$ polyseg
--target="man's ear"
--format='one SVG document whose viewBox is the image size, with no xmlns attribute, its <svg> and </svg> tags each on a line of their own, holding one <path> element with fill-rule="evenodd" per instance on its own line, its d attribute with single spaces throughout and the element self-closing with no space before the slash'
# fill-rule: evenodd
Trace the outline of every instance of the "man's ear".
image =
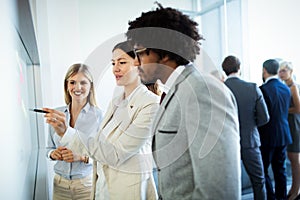
<svg viewBox="0 0 300 200">
<path fill-rule="evenodd" d="M 166 55 L 160 60 L 165 63 L 166 62 L 170 60 L 169 56 L 167 55 Z"/>
</svg>

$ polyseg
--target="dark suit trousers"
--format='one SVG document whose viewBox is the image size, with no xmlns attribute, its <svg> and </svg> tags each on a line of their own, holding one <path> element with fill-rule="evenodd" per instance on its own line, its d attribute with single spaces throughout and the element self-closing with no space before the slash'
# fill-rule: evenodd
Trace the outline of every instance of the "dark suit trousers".
<svg viewBox="0 0 300 200">
<path fill-rule="evenodd" d="M 266 191 L 265 180 L 263 163 L 261 153 L 259 147 L 256 147 L 252 148 L 241 148 L 241 157 L 246 171 L 250 179 L 252 186 L 254 197 L 255 200 L 266 200 L 267 196 L 266 195 Z"/>
<path fill-rule="evenodd" d="M 266 182 L 267 198 L 269 200 L 282 200 L 286 199 L 287 193 L 287 188 L 286 167 L 285 163 L 286 157 L 286 147 L 288 146 L 284 145 L 286 146 L 272 147 L 261 147 L 261 150 L 264 167 L 265 178 Z M 270 165 L 271 164 L 272 169 L 274 177 L 275 187 L 275 193 L 274 193 L 271 179 L 268 173 L 268 169 Z"/>
</svg>

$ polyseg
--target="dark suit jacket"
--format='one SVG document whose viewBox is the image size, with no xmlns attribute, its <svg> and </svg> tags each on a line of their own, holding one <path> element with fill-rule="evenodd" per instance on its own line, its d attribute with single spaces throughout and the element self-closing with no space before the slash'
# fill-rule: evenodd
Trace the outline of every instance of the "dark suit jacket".
<svg viewBox="0 0 300 200">
<path fill-rule="evenodd" d="M 264 96 L 268 109 L 270 117 L 270 121 L 265 125 L 259 128 L 262 146 L 268 146 L 272 147 L 288 145 L 288 144 L 292 143 L 292 140 L 289 127 L 288 120 L 288 111 L 290 103 L 291 96 L 290 89 L 284 84 L 277 79 L 270 79 L 267 83 L 263 84 L 260 88 Z"/>
<path fill-rule="evenodd" d="M 237 101 L 239 118 L 241 143 L 241 147 L 246 148 L 254 147 L 258 147 L 261 145 L 259 133 L 257 127 L 266 124 L 269 120 L 269 116 L 267 106 L 263 97 L 262 93 L 255 83 L 250 83 L 243 80 L 237 77 L 229 77 L 225 82 L 225 83 L 233 93 Z"/>
</svg>

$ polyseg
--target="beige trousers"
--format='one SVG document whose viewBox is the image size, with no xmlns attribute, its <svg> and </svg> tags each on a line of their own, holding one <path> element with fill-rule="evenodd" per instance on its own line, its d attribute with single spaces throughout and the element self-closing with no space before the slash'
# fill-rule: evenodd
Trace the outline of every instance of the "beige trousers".
<svg viewBox="0 0 300 200">
<path fill-rule="evenodd" d="M 92 175 L 86 177 L 81 179 L 69 180 L 62 177 L 56 174 L 54 177 L 53 194 L 53 200 L 89 200 L 91 199 L 92 185 Z"/>
</svg>

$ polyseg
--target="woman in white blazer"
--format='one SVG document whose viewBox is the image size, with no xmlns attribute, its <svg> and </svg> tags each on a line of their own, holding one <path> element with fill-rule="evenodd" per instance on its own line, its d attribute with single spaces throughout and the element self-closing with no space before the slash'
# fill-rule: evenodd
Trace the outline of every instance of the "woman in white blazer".
<svg viewBox="0 0 300 200">
<path fill-rule="evenodd" d="M 113 73 L 116 79 L 116 85 L 124 87 L 124 92 L 112 100 L 100 126 L 100 132 L 92 136 L 87 139 L 83 137 L 83 133 L 70 127 L 64 127 L 64 116 L 58 112 L 53 110 L 44 116 L 51 118 L 54 117 L 57 119 L 55 128 L 58 135 L 62 136 L 61 142 L 70 147 L 80 146 L 83 143 L 90 157 L 97 161 L 98 166 L 97 169 L 98 180 L 96 186 L 96 199 L 125 200 L 132 200 L 136 199 L 146 200 L 157 199 L 157 193 L 153 178 L 153 162 L 151 146 L 152 142 L 151 125 L 159 105 L 159 97 L 148 90 L 146 86 L 142 84 L 138 75 L 137 67 L 133 65 L 134 61 L 134 56 L 130 56 L 133 49 L 129 42 L 124 42 L 116 45 L 113 51 L 112 61 L 113 69 Z"/>
</svg>

